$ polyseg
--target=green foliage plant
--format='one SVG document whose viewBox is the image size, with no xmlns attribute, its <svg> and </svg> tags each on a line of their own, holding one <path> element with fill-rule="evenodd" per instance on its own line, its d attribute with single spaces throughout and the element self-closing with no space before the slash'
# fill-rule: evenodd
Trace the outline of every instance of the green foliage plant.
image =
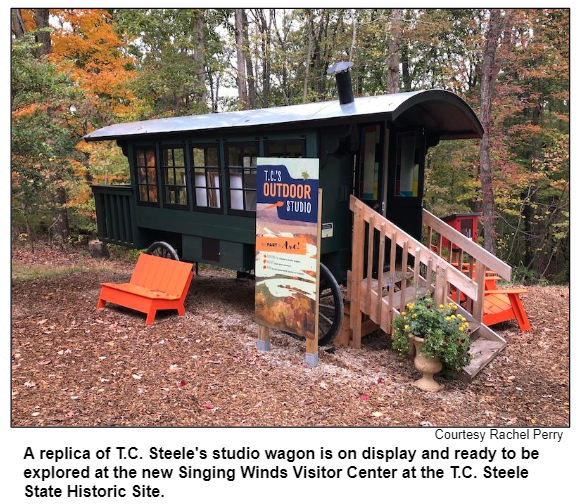
<svg viewBox="0 0 580 504">
<path fill-rule="evenodd" d="M 470 349 L 469 325 L 464 316 L 456 313 L 458 307 L 453 303 L 447 303 L 436 306 L 431 298 L 423 298 L 407 304 L 405 310 L 395 317 L 393 325 L 394 329 L 392 343 L 393 349 L 403 356 L 407 355 L 411 347 L 410 335 L 425 339 L 421 349 L 421 354 L 428 358 L 438 358 L 446 370 L 456 372 L 468 365 L 471 359 Z"/>
</svg>

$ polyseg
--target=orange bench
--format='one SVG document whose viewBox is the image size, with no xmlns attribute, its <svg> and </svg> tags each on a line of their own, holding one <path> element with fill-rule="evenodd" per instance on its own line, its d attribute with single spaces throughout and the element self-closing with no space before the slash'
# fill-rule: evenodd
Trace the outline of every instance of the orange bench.
<svg viewBox="0 0 580 504">
<path fill-rule="evenodd" d="M 140 254 L 137 263 L 129 283 L 102 283 L 97 309 L 103 309 L 108 302 L 136 310 L 147 314 L 146 324 L 153 324 L 157 310 L 176 309 L 180 316 L 185 314 L 184 302 L 193 276 L 192 264 L 145 254 Z"/>
</svg>

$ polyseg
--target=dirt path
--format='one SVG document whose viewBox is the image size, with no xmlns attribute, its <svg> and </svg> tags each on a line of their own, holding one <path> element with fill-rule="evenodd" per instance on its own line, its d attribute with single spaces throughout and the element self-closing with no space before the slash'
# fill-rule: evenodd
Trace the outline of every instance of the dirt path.
<svg viewBox="0 0 580 504">
<path fill-rule="evenodd" d="M 186 303 L 186 316 L 159 314 L 154 325 L 146 327 L 143 316 L 121 308 L 95 311 L 101 281 L 126 281 L 130 270 L 126 264 L 105 262 L 98 270 L 16 283 L 12 290 L 12 425 L 129 425 L 133 426 L 208 425 L 422 425 L 569 426 L 569 293 L 566 287 L 533 287 L 524 300 L 534 331 L 522 335 L 515 322 L 496 327 L 508 341 L 507 349 L 470 384 L 445 380 L 446 390 L 438 394 L 424 393 L 409 385 L 418 376 L 410 361 L 399 359 L 387 346 L 385 335 L 365 338 L 361 351 L 337 347 L 334 353 L 320 352 L 320 366 L 312 370 L 303 364 L 304 344 L 283 334 L 273 332 L 271 353 L 258 353 L 255 349 L 256 325 L 252 322 L 254 282 L 232 278 L 229 273 L 207 272 L 194 279 Z M 22 265 L 27 258 L 17 257 Z"/>
</svg>

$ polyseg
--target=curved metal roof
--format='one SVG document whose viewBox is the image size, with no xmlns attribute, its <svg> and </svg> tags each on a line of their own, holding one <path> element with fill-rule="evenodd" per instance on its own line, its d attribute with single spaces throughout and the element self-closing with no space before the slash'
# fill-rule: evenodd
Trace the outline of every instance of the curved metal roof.
<svg viewBox="0 0 580 504">
<path fill-rule="evenodd" d="M 87 141 L 107 140 L 146 135 L 155 135 L 177 133 L 214 131 L 233 128 L 240 129 L 314 122 L 326 122 L 343 121 L 352 118 L 386 115 L 386 119 L 399 122 L 405 126 L 423 126 L 428 130 L 438 133 L 441 138 L 477 138 L 482 136 L 483 129 L 475 113 L 465 101 L 455 94 L 445 90 L 426 90 L 421 91 L 357 98 L 352 103 L 341 105 L 338 100 L 280 107 L 158 119 L 110 125 L 84 136 Z"/>
</svg>

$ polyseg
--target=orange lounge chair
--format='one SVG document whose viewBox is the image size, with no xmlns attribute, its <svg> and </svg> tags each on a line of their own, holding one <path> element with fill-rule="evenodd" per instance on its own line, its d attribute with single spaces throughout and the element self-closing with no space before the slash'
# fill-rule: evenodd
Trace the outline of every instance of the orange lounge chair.
<svg viewBox="0 0 580 504">
<path fill-rule="evenodd" d="M 516 319 L 522 332 L 527 331 L 531 329 L 531 325 L 528 319 L 524 307 L 520 298 L 520 294 L 527 293 L 527 289 L 499 289 L 485 289 L 484 302 L 484 310 L 483 323 L 489 326 L 512 319 Z"/>
<path fill-rule="evenodd" d="M 193 276 L 192 264 L 145 254 L 140 254 L 137 263 L 129 283 L 103 283 L 98 303 L 96 309 L 103 309 L 108 302 L 127 307 L 147 314 L 146 324 L 153 324 L 157 310 L 176 309 L 180 316 L 185 314 L 184 302 Z"/>
</svg>

